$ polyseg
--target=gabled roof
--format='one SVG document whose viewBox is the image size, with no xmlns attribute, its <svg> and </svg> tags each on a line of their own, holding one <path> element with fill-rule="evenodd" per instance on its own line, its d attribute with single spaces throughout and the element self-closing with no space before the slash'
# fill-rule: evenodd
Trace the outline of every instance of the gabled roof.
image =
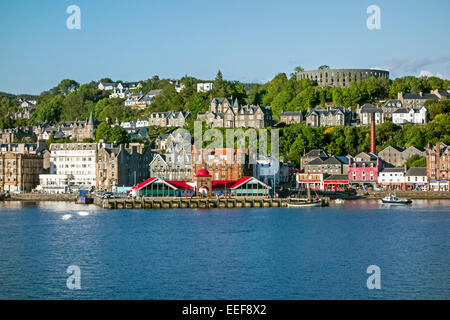
<svg viewBox="0 0 450 320">
<path fill-rule="evenodd" d="M 188 183 L 185 180 L 181 181 L 165 181 L 178 189 L 194 189 L 191 185 L 187 184 Z"/>
<path fill-rule="evenodd" d="M 324 179 L 324 181 L 325 183 L 333 181 L 347 181 L 348 183 L 348 175 L 332 175 Z"/>
<path fill-rule="evenodd" d="M 435 94 L 427 93 L 422 93 L 422 95 L 419 93 L 404 93 L 403 96 L 404 99 L 438 99 L 438 98 Z"/>
<path fill-rule="evenodd" d="M 309 162 L 308 165 L 319 165 L 324 163 L 324 161 L 328 158 L 324 157 L 318 157 L 314 159 Z"/>
<path fill-rule="evenodd" d="M 252 182 L 256 182 L 267 187 L 268 189 L 272 189 L 271 188 L 270 186 L 265 184 L 259 180 L 253 177 L 243 177 L 236 181 L 236 183 L 229 189 L 235 189 L 239 188 L 242 185 L 246 183 Z"/>
<path fill-rule="evenodd" d="M 301 116 L 302 114 L 302 112 L 300 111 L 295 112 L 291 111 L 287 112 L 283 112 L 282 111 L 281 116 Z"/>
<path fill-rule="evenodd" d="M 388 172 L 397 173 L 401 173 L 405 171 L 405 169 L 403 168 L 385 168 L 380 172 L 383 173 L 390 173 Z"/>
<path fill-rule="evenodd" d="M 380 153 L 386 151 L 384 150 L 393 149 L 399 152 L 404 152 L 402 151 L 406 150 L 400 147 L 390 145 L 388 146 L 384 149 L 381 151 L 380 152 Z"/>
<path fill-rule="evenodd" d="M 132 189 L 137 190 L 139 190 L 147 185 L 151 183 L 156 179 L 158 178 L 153 177 L 151 178 L 150 178 L 132 187 Z"/>
<path fill-rule="evenodd" d="M 371 104 L 367 103 L 360 108 L 360 113 L 383 113 L 383 111 L 382 109 L 375 106 Z"/>
<path fill-rule="evenodd" d="M 412 167 L 406 172 L 406 176 L 427 176 L 427 168 L 425 167 Z"/>
<path fill-rule="evenodd" d="M 314 149 L 306 153 L 304 157 L 328 157 L 328 155 L 324 150 L 320 149 Z"/>
</svg>

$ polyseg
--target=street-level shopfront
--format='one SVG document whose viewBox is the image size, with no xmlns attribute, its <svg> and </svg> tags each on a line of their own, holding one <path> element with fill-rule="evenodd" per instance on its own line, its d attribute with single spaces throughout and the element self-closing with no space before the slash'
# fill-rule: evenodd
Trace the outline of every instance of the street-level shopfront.
<svg viewBox="0 0 450 320">
<path fill-rule="evenodd" d="M 434 191 L 449 191 L 449 180 L 430 180 L 429 183 L 429 190 Z"/>
</svg>

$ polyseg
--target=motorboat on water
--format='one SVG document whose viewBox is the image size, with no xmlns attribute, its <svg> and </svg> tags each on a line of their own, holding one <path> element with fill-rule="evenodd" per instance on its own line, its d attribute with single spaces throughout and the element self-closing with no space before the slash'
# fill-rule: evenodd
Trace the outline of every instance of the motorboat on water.
<svg viewBox="0 0 450 320">
<path fill-rule="evenodd" d="M 390 194 L 390 195 L 387 196 L 381 199 L 382 203 L 387 204 L 395 204 L 402 205 L 411 204 L 413 200 L 409 199 L 400 199 L 395 195 Z"/>
<path fill-rule="evenodd" d="M 341 204 L 345 203 L 345 200 L 340 198 L 339 198 L 335 200 L 336 205 L 337 204 Z"/>
</svg>

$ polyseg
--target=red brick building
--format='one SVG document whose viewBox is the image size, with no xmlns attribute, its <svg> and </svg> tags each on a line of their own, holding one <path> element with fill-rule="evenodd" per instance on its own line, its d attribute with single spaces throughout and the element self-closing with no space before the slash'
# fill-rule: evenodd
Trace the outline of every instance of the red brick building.
<svg viewBox="0 0 450 320">
<path fill-rule="evenodd" d="M 426 151 L 427 163 L 428 190 L 439 191 L 450 191 L 449 178 L 449 167 L 450 163 L 449 159 L 450 153 L 450 147 L 438 141 L 434 147 L 429 143 Z"/>
<path fill-rule="evenodd" d="M 195 175 L 198 171 L 203 169 L 208 171 L 212 180 L 237 180 L 245 176 L 253 176 L 253 166 L 255 165 L 249 163 L 248 152 L 240 149 L 231 149 L 227 148 L 219 149 L 197 149 L 193 148 L 191 162 L 192 160 L 192 181 L 197 180 Z"/>
</svg>

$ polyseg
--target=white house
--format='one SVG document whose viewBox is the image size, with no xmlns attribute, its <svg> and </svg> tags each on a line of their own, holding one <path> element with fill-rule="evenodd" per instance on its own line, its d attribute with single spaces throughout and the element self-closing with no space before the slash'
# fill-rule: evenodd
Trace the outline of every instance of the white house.
<svg viewBox="0 0 450 320">
<path fill-rule="evenodd" d="M 96 158 L 98 149 L 101 144 L 93 143 L 55 143 L 50 145 L 50 174 L 57 175 L 67 175 L 67 185 L 70 186 L 95 187 L 96 183 Z M 47 178 L 48 181 L 51 178 Z"/>
<path fill-rule="evenodd" d="M 120 126 L 125 129 L 132 128 L 136 128 L 136 124 L 132 121 L 128 122 L 121 122 Z"/>
<path fill-rule="evenodd" d="M 131 93 L 125 101 L 125 106 L 132 106 L 140 104 L 140 100 L 142 97 L 143 96 L 142 93 L 133 93 L 132 95 Z"/>
<path fill-rule="evenodd" d="M 425 167 L 411 167 L 406 173 L 405 179 L 405 183 L 407 188 L 412 190 L 417 189 L 426 190 L 426 187 L 428 183 L 427 174 L 427 168 Z"/>
<path fill-rule="evenodd" d="M 384 123 L 384 112 L 382 108 L 374 107 L 376 106 L 366 103 L 359 110 L 360 123 L 363 125 L 369 125 L 373 116 L 376 125 Z"/>
<path fill-rule="evenodd" d="M 147 127 L 149 126 L 149 122 L 148 119 L 137 119 L 136 123 L 136 127 L 138 128 L 142 128 Z"/>
<path fill-rule="evenodd" d="M 212 83 L 198 83 L 197 86 L 197 92 L 206 92 L 212 90 L 214 88 L 214 84 Z"/>
<path fill-rule="evenodd" d="M 392 120 L 394 124 L 399 124 L 399 125 L 407 123 L 420 124 L 426 124 L 427 122 L 427 110 L 425 106 L 420 106 L 422 107 L 414 108 L 402 108 L 397 110 L 393 112 L 392 116 Z"/>
<path fill-rule="evenodd" d="M 383 189 L 390 190 L 403 190 L 405 186 L 405 182 L 406 168 L 386 168 L 379 172 L 378 177 L 378 183 Z"/>
<path fill-rule="evenodd" d="M 68 186 L 69 176 L 66 174 L 40 174 L 39 177 L 40 183 L 37 187 L 36 190 L 46 193 L 56 194 L 68 192 Z"/>
<path fill-rule="evenodd" d="M 175 88 L 176 92 L 180 93 L 185 87 L 185 85 L 178 81 L 176 81 L 175 86 Z"/>
</svg>

